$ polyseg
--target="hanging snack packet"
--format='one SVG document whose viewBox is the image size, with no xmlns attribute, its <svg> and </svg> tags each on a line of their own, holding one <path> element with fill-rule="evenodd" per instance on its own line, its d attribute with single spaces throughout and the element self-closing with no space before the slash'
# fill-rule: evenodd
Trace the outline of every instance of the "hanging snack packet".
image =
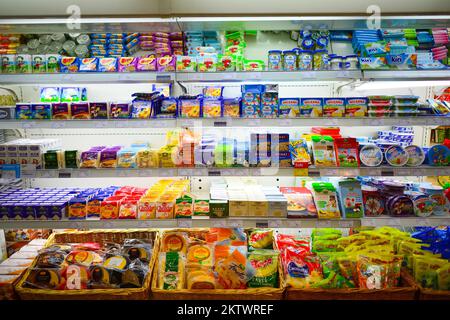
<svg viewBox="0 0 450 320">
<path fill-rule="evenodd" d="M 256 250 L 247 255 L 247 267 L 249 271 L 248 274 L 250 274 L 250 272 L 254 272 L 254 275 L 250 276 L 248 283 L 248 287 L 252 288 L 265 287 L 271 287 L 275 288 L 278 284 L 278 257 L 279 253 L 275 251 L 271 250 Z"/>
</svg>

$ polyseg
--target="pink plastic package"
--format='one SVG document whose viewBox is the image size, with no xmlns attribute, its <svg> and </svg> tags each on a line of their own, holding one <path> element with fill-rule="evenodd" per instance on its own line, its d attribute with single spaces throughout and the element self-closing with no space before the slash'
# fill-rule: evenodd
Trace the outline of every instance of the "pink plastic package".
<svg viewBox="0 0 450 320">
<path fill-rule="evenodd" d="M 138 59 L 137 65 L 136 67 L 137 71 L 156 71 L 156 59 L 155 55 L 151 54 L 151 55 L 140 57 Z"/>
</svg>

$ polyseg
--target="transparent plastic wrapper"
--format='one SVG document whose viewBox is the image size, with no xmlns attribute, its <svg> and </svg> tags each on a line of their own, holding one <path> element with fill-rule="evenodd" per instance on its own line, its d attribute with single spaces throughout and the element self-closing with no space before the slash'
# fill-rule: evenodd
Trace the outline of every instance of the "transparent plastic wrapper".
<svg viewBox="0 0 450 320">
<path fill-rule="evenodd" d="M 158 278 L 158 289 L 171 290 L 183 289 L 185 285 L 185 255 L 178 252 L 160 252 L 158 262 L 159 263 L 158 270 L 159 273 Z"/>
<path fill-rule="evenodd" d="M 277 287 L 278 283 L 278 260 L 279 252 L 272 250 L 256 250 L 248 254 L 247 258 L 248 278 L 248 287 L 252 288 L 265 287 Z"/>
</svg>

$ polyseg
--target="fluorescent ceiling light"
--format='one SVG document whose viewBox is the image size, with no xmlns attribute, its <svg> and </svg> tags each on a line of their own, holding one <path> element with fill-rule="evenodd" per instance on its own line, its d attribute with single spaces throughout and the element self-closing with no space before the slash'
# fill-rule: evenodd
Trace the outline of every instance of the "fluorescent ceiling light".
<svg viewBox="0 0 450 320">
<path fill-rule="evenodd" d="M 450 80 L 431 80 L 427 81 L 425 80 L 423 81 L 378 81 L 366 82 L 354 88 L 355 91 L 362 91 L 371 90 L 384 89 L 407 88 L 419 87 L 438 86 L 450 86 Z"/>
<path fill-rule="evenodd" d="M 213 22 L 222 21 L 226 22 L 231 21 L 300 21 L 318 21 L 327 20 L 338 21 L 359 20 L 363 20 L 367 19 L 368 15 L 362 15 L 358 16 L 263 16 L 257 17 L 258 16 L 219 17 L 180 17 L 176 19 L 180 22 Z M 450 19 L 450 15 L 441 15 L 437 16 L 433 15 L 429 15 L 427 16 L 381 16 L 380 18 L 383 20 L 428 20 L 437 20 L 441 19 L 448 20 Z"/>
<path fill-rule="evenodd" d="M 162 23 L 175 22 L 175 18 L 118 18 L 81 18 L 76 20 L 82 24 L 85 23 L 87 24 L 100 23 L 158 23 L 158 22 Z M 59 24 L 66 24 L 69 20 L 66 18 L 47 18 L 42 19 L 0 19 L 0 25 L 26 25 Z"/>
</svg>

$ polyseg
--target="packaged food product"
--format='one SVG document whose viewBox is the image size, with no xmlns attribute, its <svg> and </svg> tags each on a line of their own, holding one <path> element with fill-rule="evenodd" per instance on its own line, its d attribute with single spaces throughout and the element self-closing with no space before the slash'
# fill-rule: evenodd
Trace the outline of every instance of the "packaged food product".
<svg viewBox="0 0 450 320">
<path fill-rule="evenodd" d="M 419 147 L 414 145 L 409 145 L 411 146 L 406 146 L 404 149 L 408 155 L 408 159 L 406 165 L 416 167 L 414 166 L 419 166 L 424 162 L 425 158 L 425 154 L 423 150 Z"/>
<path fill-rule="evenodd" d="M 157 60 L 155 55 L 151 54 L 151 55 L 144 56 L 142 57 L 138 57 L 136 66 L 136 70 L 139 71 L 156 71 Z"/>
<path fill-rule="evenodd" d="M 179 103 L 178 110 L 179 108 L 180 116 L 183 118 L 197 118 L 201 117 L 201 101 L 202 100 L 197 97 L 180 97 L 178 101 Z"/>
<path fill-rule="evenodd" d="M 335 155 L 333 138 L 329 136 L 312 136 L 313 148 L 313 152 L 314 162 L 316 166 L 336 166 L 336 159 Z"/>
<path fill-rule="evenodd" d="M 362 117 L 366 116 L 367 112 L 367 98 L 363 97 L 350 97 L 345 99 L 345 116 L 348 117 Z"/>
<path fill-rule="evenodd" d="M 338 207 L 338 203 L 336 190 L 332 184 L 328 182 L 313 182 L 311 186 L 312 186 L 314 199 L 315 204 L 318 211 L 318 218 L 328 219 L 335 218 L 340 218 L 340 212 Z"/>
<path fill-rule="evenodd" d="M 118 58 L 118 72 L 135 72 L 137 68 L 137 64 L 138 58 L 136 57 L 122 57 Z"/>
<path fill-rule="evenodd" d="M 71 119 L 71 110 L 68 103 L 52 103 L 52 119 L 59 120 L 66 120 Z"/>
<path fill-rule="evenodd" d="M 282 51 L 278 50 L 270 50 L 268 53 L 268 70 L 271 71 L 278 71 L 282 70 Z"/>
<path fill-rule="evenodd" d="M 360 160 L 362 164 L 369 167 L 373 167 L 378 166 L 382 163 L 384 158 L 383 153 L 379 147 L 373 144 L 367 144 L 369 145 L 364 145 L 361 149 L 359 153 Z"/>
<path fill-rule="evenodd" d="M 311 254 L 305 253 L 301 250 L 296 249 L 292 247 L 287 247 L 285 250 L 284 258 L 286 285 L 295 288 L 309 288 L 313 286 L 322 279 L 322 275 L 320 263 L 318 257 Z"/>
<path fill-rule="evenodd" d="M 323 105 L 322 110 L 324 118 L 325 117 L 343 117 L 345 112 L 345 99 L 343 98 L 323 98 Z"/>
<path fill-rule="evenodd" d="M 185 281 L 184 262 L 184 255 L 178 252 L 161 252 L 158 259 L 159 265 L 158 270 L 159 274 L 158 281 L 158 288 L 166 290 L 172 290 L 183 289 Z"/>
<path fill-rule="evenodd" d="M 359 181 L 352 179 L 344 180 L 338 182 L 339 188 L 339 202 L 344 218 L 362 218 L 364 215 L 364 209 L 363 198 L 361 188 Z"/>
<path fill-rule="evenodd" d="M 118 119 L 125 118 L 129 118 L 131 113 L 131 108 L 132 110 L 131 104 L 127 103 L 111 103 L 110 107 L 109 116 L 110 119 L 115 119 L 120 118 Z"/>
<path fill-rule="evenodd" d="M 307 50 L 300 50 L 298 56 L 298 70 L 309 70 L 307 71 L 313 70 L 313 51 Z"/>
<path fill-rule="evenodd" d="M 79 60 L 79 70 L 77 71 L 84 72 L 93 72 L 97 71 L 98 65 L 98 58 L 92 57 L 94 58 L 84 58 Z"/>
<path fill-rule="evenodd" d="M 187 194 L 183 194 L 182 196 L 176 199 L 174 214 L 175 218 L 189 218 L 193 216 L 194 204 L 194 199 L 192 195 Z"/>
<path fill-rule="evenodd" d="M 260 249 L 273 249 L 273 232 L 272 230 L 254 229 L 256 230 L 251 230 L 248 236 L 248 240 L 249 250 Z"/>
<path fill-rule="evenodd" d="M 429 148 L 426 157 L 426 163 L 432 166 L 447 166 L 450 162 L 450 150 L 444 145 L 437 144 Z"/>
<path fill-rule="evenodd" d="M 385 158 L 388 163 L 389 164 L 393 166 L 403 166 L 407 163 L 409 158 L 409 154 L 406 152 L 404 148 L 398 145 L 394 145 L 390 147 L 385 151 Z"/>
<path fill-rule="evenodd" d="M 40 88 L 40 101 L 43 102 L 59 102 L 60 100 L 60 88 L 56 87 L 44 87 Z"/>
<path fill-rule="evenodd" d="M 301 98 L 300 101 L 301 102 L 300 107 L 300 116 L 303 117 L 321 117 L 323 113 L 322 107 L 323 105 L 323 99 L 321 98 Z"/>
<path fill-rule="evenodd" d="M 89 119 L 90 114 L 89 111 L 89 103 L 85 102 L 78 102 L 76 103 L 71 103 L 71 115 L 72 119 Z"/>
<path fill-rule="evenodd" d="M 358 167 L 359 165 L 359 144 L 355 138 L 334 138 L 334 144 L 336 155 L 337 166 L 344 167 Z"/>
<path fill-rule="evenodd" d="M 218 98 L 209 98 L 207 99 L 203 99 L 202 103 L 202 107 L 203 111 L 202 113 L 204 118 L 218 118 L 222 116 L 223 108 L 222 102 L 223 103 L 222 99 Z"/>
<path fill-rule="evenodd" d="M 278 284 L 278 258 L 279 254 L 277 251 L 269 250 L 256 250 L 248 254 L 247 258 L 247 262 L 249 270 L 248 271 L 253 273 L 248 280 L 248 288 L 269 287 L 276 287 Z"/>
<path fill-rule="evenodd" d="M 294 118 L 299 116 L 300 114 L 300 99 L 298 98 L 279 98 L 279 106 L 278 113 L 280 118 Z"/>
<path fill-rule="evenodd" d="M 260 85 L 241 85 L 242 97 L 242 117 L 247 118 L 258 118 L 258 112 L 261 106 L 261 97 L 264 87 Z"/>
<path fill-rule="evenodd" d="M 89 109 L 90 119 L 107 119 L 108 117 L 108 103 L 106 102 L 89 102 Z"/>
<path fill-rule="evenodd" d="M 100 57 L 98 61 L 98 71 L 101 72 L 116 72 L 118 68 L 117 65 L 118 61 L 116 57 Z"/>
<path fill-rule="evenodd" d="M 203 268 L 199 269 L 195 268 L 196 269 L 187 269 L 186 281 L 187 283 L 187 289 L 216 289 L 216 283 L 214 275 L 211 269 L 207 268 Z"/>
<path fill-rule="evenodd" d="M 303 187 L 280 187 L 280 190 L 283 194 L 287 200 L 288 218 L 317 217 L 317 210 L 311 192 L 307 188 Z"/>
<path fill-rule="evenodd" d="M 217 284 L 220 289 L 245 289 L 247 286 L 246 263 L 246 253 L 245 246 L 216 245 L 214 248 L 214 269 L 217 274 Z"/>
<path fill-rule="evenodd" d="M 186 253 L 187 249 L 187 234 L 183 232 L 165 232 L 163 235 L 161 243 L 161 251 L 164 252 L 175 252 Z"/>
<path fill-rule="evenodd" d="M 366 216 L 378 216 L 383 215 L 385 211 L 385 207 L 384 196 L 380 194 L 377 188 L 363 185 L 361 189 L 362 189 L 363 200 L 364 206 L 364 211 Z"/>
<path fill-rule="evenodd" d="M 283 64 L 283 70 L 286 71 L 293 71 L 297 70 L 297 55 L 295 51 L 283 51 L 283 60 L 282 58 Z"/>
<path fill-rule="evenodd" d="M 231 98 L 226 98 L 224 99 L 223 100 L 223 116 L 226 117 L 235 118 L 239 118 L 241 113 L 241 98 L 235 98 L 229 99 Z"/>
<path fill-rule="evenodd" d="M 218 54 L 217 68 L 216 66 L 217 71 L 235 71 L 236 69 L 236 63 L 234 58 L 230 55 L 224 55 Z"/>
<path fill-rule="evenodd" d="M 196 57 L 190 56 L 185 56 L 179 55 L 177 56 L 176 57 L 176 69 L 177 71 L 186 72 L 193 72 L 197 71 L 197 66 Z"/>
<path fill-rule="evenodd" d="M 197 57 L 197 68 L 198 72 L 216 72 L 217 70 L 217 63 L 218 57 L 216 53 L 210 53 L 208 54 L 204 53 L 206 54 Z"/>
<path fill-rule="evenodd" d="M 41 120 L 44 119 L 51 119 L 52 113 L 52 111 L 51 104 L 33 104 L 31 105 L 32 109 L 32 118 Z"/>
<path fill-rule="evenodd" d="M 79 66 L 79 58 L 75 57 L 61 57 L 60 61 L 59 59 L 60 66 L 59 70 L 63 73 L 71 73 L 78 72 Z M 3 70 L 5 70 L 4 67 Z"/>
</svg>

